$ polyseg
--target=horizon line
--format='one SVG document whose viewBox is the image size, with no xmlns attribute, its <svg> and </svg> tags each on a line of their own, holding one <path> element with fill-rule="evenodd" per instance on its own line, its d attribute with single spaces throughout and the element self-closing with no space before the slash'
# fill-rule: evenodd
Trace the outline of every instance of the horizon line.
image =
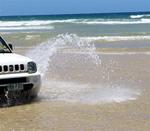
<svg viewBox="0 0 150 131">
<path fill-rule="evenodd" d="M 68 13 L 60 14 L 59 13 L 53 14 L 31 14 L 27 15 L 29 14 L 21 15 L 17 14 L 19 15 L 15 14 L 17 15 L 0 15 L 0 17 L 10 17 L 25 16 L 56 16 L 71 15 L 87 15 L 92 14 L 90 15 L 94 14 L 92 15 L 97 14 L 119 14 L 134 13 L 150 13 L 150 11 L 132 11 L 134 12 L 129 11 L 125 12 L 126 11 L 123 11 L 119 12 L 108 12 L 98 13 L 99 12 L 92 13 L 70 13 L 66 14 Z"/>
</svg>

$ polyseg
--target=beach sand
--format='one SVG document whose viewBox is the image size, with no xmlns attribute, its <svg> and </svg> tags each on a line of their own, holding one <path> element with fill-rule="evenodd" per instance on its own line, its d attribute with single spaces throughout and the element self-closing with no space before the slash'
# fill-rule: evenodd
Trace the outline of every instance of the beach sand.
<svg viewBox="0 0 150 131">
<path fill-rule="evenodd" d="M 41 131 L 43 130 L 47 131 L 51 130 L 56 131 L 64 131 L 69 130 L 74 131 L 78 131 L 82 130 L 87 131 L 101 131 L 99 130 L 108 131 L 148 131 L 150 128 L 149 102 L 143 102 L 144 99 L 149 100 L 149 99 L 145 98 L 140 98 L 143 100 L 138 100 L 138 102 L 134 101 L 135 102 L 129 102 L 120 104 L 114 103 L 110 104 L 94 105 L 83 105 L 78 103 L 76 104 L 67 103 L 63 102 L 40 102 L 32 103 L 31 105 L 27 105 L 21 106 L 5 109 L 1 109 L 1 117 L 0 119 L 1 125 L 0 129 L 3 130 L 10 131 L 14 130 L 18 131 L 22 130 L 29 130 L 33 131 L 37 130 Z"/>
<path fill-rule="evenodd" d="M 117 53 L 101 53 L 99 54 L 103 64 L 99 67 L 94 67 L 89 64 L 86 68 L 82 65 L 78 66 L 79 63 L 74 63 L 73 62 L 74 66 L 68 66 L 66 62 L 63 67 L 64 70 L 59 68 L 63 65 L 59 65 L 59 59 L 66 58 L 65 55 L 71 56 L 71 54 L 63 52 L 52 58 L 51 62 L 55 61 L 57 67 L 50 64 L 51 71 L 50 69 L 48 76 L 47 81 L 49 85 L 44 85 L 41 89 L 38 99 L 34 102 L 30 104 L 8 108 L 2 108 L 0 112 L 0 130 L 11 131 L 24 131 L 28 130 L 33 131 L 89 131 L 148 131 L 150 128 L 150 88 L 149 89 L 150 82 L 149 77 L 150 79 L 150 60 L 149 62 L 150 55 L 143 52 L 139 54 Z M 64 91 L 70 91 L 70 94 L 60 96 L 64 92 L 59 92 L 59 88 L 63 85 L 51 84 L 51 80 L 60 81 L 73 81 L 74 83 L 78 83 L 78 85 L 83 85 L 83 83 L 87 83 L 91 86 L 92 85 L 96 88 L 97 85 L 102 87 L 98 91 L 102 97 L 92 97 L 96 95 L 91 95 L 91 99 L 87 99 L 87 95 L 79 93 L 75 96 L 71 96 L 77 92 L 72 92 L 68 89 L 64 89 Z M 118 89 L 121 95 L 114 97 L 113 95 L 111 98 L 111 88 Z M 102 74 L 106 73 L 108 72 L 111 74 L 104 74 L 105 78 L 102 78 Z M 129 92 L 122 90 L 123 89 L 129 89 Z M 68 62 L 72 57 L 67 57 Z M 54 88 L 58 91 L 52 90 L 50 90 Z M 81 58 L 81 54 L 77 53 Z M 104 91 L 106 87 L 108 90 Z M 58 95 L 56 98 L 54 94 Z M 82 72 L 80 75 L 77 73 Z M 107 87 L 108 84 L 111 87 Z"/>
</svg>

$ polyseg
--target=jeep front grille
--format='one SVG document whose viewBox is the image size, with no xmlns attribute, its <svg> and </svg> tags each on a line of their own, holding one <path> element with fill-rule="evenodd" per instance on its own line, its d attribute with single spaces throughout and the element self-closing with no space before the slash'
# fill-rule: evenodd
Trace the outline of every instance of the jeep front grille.
<svg viewBox="0 0 150 131">
<path fill-rule="evenodd" d="M 12 73 L 16 73 L 25 72 L 26 71 L 25 66 L 24 64 L 17 64 L 15 65 L 6 65 L 0 66 L 0 74 L 4 74 L 9 73 L 7 74 Z"/>
</svg>

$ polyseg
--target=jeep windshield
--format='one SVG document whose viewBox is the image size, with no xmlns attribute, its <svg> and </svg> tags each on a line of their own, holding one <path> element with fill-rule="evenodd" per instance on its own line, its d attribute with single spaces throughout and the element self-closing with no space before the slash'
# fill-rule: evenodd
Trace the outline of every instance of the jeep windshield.
<svg viewBox="0 0 150 131">
<path fill-rule="evenodd" d="M 1 36 L 0 38 L 0 53 L 11 53 L 11 51 L 9 47 L 6 43 L 2 38 Z"/>
</svg>

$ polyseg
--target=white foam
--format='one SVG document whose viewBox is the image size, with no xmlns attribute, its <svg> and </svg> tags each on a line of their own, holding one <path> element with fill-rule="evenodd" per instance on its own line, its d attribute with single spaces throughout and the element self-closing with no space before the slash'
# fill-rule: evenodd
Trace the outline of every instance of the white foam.
<svg viewBox="0 0 150 131">
<path fill-rule="evenodd" d="M 99 19 L 95 20 L 90 20 L 76 21 L 76 23 L 82 24 L 86 24 L 93 25 L 94 23 L 94 25 L 98 24 L 109 25 L 116 25 L 131 24 L 149 24 L 150 23 L 150 19 L 148 19 L 142 18 L 144 19 L 136 20 L 126 20 L 128 19 L 122 20 L 106 20 L 104 21 L 100 19 L 98 20 Z"/>
<path fill-rule="evenodd" d="M 106 41 L 120 41 L 135 40 L 150 40 L 150 36 L 142 36 L 138 35 L 140 36 L 136 35 L 138 36 L 105 36 L 91 37 L 83 37 L 81 38 L 93 41 L 99 41 L 97 40 Z"/>
<path fill-rule="evenodd" d="M 10 31 L 14 30 L 18 31 L 19 30 L 51 30 L 55 28 L 54 26 L 29 26 L 25 27 L 0 27 L 0 30 Z"/>
<path fill-rule="evenodd" d="M 88 92 L 86 88 L 86 91 L 82 91 L 81 95 L 77 95 L 74 99 L 74 96 L 71 100 L 70 97 L 68 101 L 72 100 L 78 102 L 93 104 L 103 103 L 107 103 L 118 102 L 118 103 L 123 102 L 130 100 L 136 100 L 137 97 L 140 93 L 136 91 L 129 88 L 119 87 L 100 87 L 100 85 L 98 89 L 98 87 L 94 89 L 91 88 L 89 92 Z"/>
<path fill-rule="evenodd" d="M 41 36 L 39 35 L 26 35 L 25 39 L 28 40 L 35 38 L 39 38 Z"/>
<path fill-rule="evenodd" d="M 0 21 L 0 27 L 10 27 L 15 26 L 13 27 L 22 26 L 36 26 L 45 25 L 49 24 L 49 21 L 41 21 L 35 20 L 37 21 L 34 20 L 32 21 Z"/>
<path fill-rule="evenodd" d="M 22 21 L 0 21 L 0 27 L 11 27 L 14 26 L 12 27 L 25 26 L 38 26 L 47 25 L 55 23 L 72 23 L 76 21 L 76 19 L 68 19 L 66 20 L 36 20 Z"/>
<path fill-rule="evenodd" d="M 141 18 L 145 15 L 131 15 L 130 18 L 136 19 L 137 18 Z"/>
<path fill-rule="evenodd" d="M 137 19 L 137 18 L 148 17 L 150 16 L 150 14 L 145 14 L 141 15 L 131 15 L 130 18 Z"/>
<path fill-rule="evenodd" d="M 50 82 L 45 82 L 45 86 L 41 92 L 41 97 L 47 99 L 63 101 L 70 102 L 78 102 L 86 104 L 98 104 L 107 103 L 118 102 L 116 103 L 124 102 L 130 100 L 136 100 L 136 99 L 140 93 L 139 91 L 133 90 L 127 87 L 112 86 L 100 85 L 81 84 L 77 83 L 62 81 L 48 81 Z"/>
<path fill-rule="evenodd" d="M 136 20 L 126 19 L 121 19 L 123 20 L 117 19 L 119 20 L 115 19 L 74 19 L 58 20 L 37 20 L 21 21 L 0 21 L 0 27 L 1 27 L 0 29 L 7 29 L 5 30 L 9 29 L 6 27 L 10 27 L 15 29 L 16 28 L 23 28 L 23 29 L 27 27 L 28 28 L 30 28 L 36 26 L 36 27 L 38 26 L 42 28 L 44 28 L 48 26 L 48 27 L 51 26 L 55 26 L 51 24 L 61 23 L 65 23 L 80 24 L 96 25 L 98 24 L 109 25 L 126 24 L 148 24 L 150 23 L 150 19 L 141 18 L 143 19 L 141 19 Z M 43 26 L 45 27 L 42 27 Z"/>
</svg>

